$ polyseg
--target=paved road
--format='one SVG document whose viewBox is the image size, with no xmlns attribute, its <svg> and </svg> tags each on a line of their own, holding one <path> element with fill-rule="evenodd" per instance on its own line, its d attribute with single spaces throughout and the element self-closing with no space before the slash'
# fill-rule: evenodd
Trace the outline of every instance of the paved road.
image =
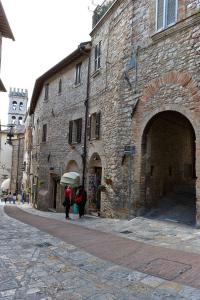
<svg viewBox="0 0 200 300">
<path fill-rule="evenodd" d="M 1 237 L 0 254 L 0 266 L 3 271 L 0 275 L 0 299 L 92 299 L 97 300 L 124 299 L 200 299 L 198 276 L 194 273 L 199 271 L 199 255 L 187 253 L 149 245 L 119 237 L 119 236 L 85 228 L 70 223 L 41 217 L 27 213 L 14 206 L 6 206 L 6 213 L 24 223 L 18 221 L 5 215 L 2 206 L 0 211 L 1 215 L 0 230 Z"/>
</svg>

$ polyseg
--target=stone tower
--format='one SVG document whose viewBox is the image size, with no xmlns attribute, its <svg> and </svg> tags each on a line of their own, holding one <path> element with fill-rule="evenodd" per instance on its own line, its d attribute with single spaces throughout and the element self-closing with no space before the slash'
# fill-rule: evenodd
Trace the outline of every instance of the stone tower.
<svg viewBox="0 0 200 300">
<path fill-rule="evenodd" d="M 8 118 L 8 124 L 15 124 L 17 128 L 24 124 L 24 119 L 27 109 L 28 95 L 28 93 L 27 89 L 11 88 L 10 87 L 9 95 L 9 99 Z"/>
</svg>

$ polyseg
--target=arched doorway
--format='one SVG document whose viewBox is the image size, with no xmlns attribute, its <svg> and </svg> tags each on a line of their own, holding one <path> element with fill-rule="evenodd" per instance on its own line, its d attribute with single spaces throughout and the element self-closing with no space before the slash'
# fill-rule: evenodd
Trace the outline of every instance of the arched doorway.
<svg viewBox="0 0 200 300">
<path fill-rule="evenodd" d="M 195 150 L 195 133 L 191 124 L 187 118 L 181 114 L 175 111 L 165 111 L 157 114 L 147 124 L 142 137 L 142 177 L 144 180 L 141 189 L 144 202 L 145 208 L 152 211 L 147 215 L 187 223 L 195 223 L 196 209 L 196 189 Z"/>
<path fill-rule="evenodd" d="M 93 153 L 93 154 L 90 159 L 89 164 L 89 172 L 88 177 L 89 175 L 88 186 L 88 197 L 89 203 L 88 208 L 90 212 L 94 212 L 97 213 L 98 216 L 100 216 L 101 206 L 101 193 L 98 187 L 101 185 L 102 177 L 102 165 L 100 156 L 96 153 Z"/>
</svg>

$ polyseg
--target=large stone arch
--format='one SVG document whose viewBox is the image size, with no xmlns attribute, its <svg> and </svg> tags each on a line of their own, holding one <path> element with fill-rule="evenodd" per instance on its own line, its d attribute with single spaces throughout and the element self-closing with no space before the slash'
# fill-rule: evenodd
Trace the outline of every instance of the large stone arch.
<svg viewBox="0 0 200 300">
<path fill-rule="evenodd" d="M 155 95 L 160 88 L 165 85 L 175 84 L 179 85 L 190 93 L 192 97 L 195 102 L 200 100 L 200 95 L 198 85 L 194 80 L 191 75 L 187 72 L 182 72 L 174 70 L 164 74 L 158 78 L 151 80 L 147 86 L 143 91 L 141 99 L 141 102 L 144 102 Z"/>
<path fill-rule="evenodd" d="M 177 112 L 183 115 L 190 123 L 194 130 L 196 137 L 196 141 L 195 145 L 196 151 L 196 208 L 196 217 L 197 225 L 200 224 L 200 160 L 197 159 L 200 157 L 200 111 L 199 107 L 200 103 L 200 93 L 198 85 L 188 72 L 176 71 L 172 71 L 162 75 L 158 78 L 151 80 L 143 90 L 142 94 L 138 103 L 137 108 L 133 116 L 132 125 L 132 140 L 136 147 L 136 152 L 134 159 L 133 178 L 135 178 L 134 187 L 135 192 L 134 203 L 135 209 L 141 212 L 140 208 L 144 206 L 142 202 L 144 198 L 140 195 L 145 192 L 142 187 L 142 183 L 145 179 L 141 171 L 142 167 L 141 167 L 143 158 L 142 155 L 142 141 L 143 133 L 149 121 L 156 115 L 162 112 L 169 111 Z M 179 99 L 175 98 L 179 96 Z"/>
<path fill-rule="evenodd" d="M 149 205 L 151 206 L 153 202 L 156 203 L 156 199 L 164 197 L 164 191 L 166 194 L 173 191 L 173 192 L 179 188 L 179 195 L 182 188 L 181 192 L 188 197 L 189 191 L 193 193 L 192 202 L 196 200 L 196 143 L 195 145 L 196 136 L 195 127 L 187 116 L 191 114 L 189 113 L 186 115 L 175 110 L 171 110 L 168 108 L 163 111 L 161 107 L 150 114 L 143 122 L 141 129 L 141 150 L 140 193 L 140 199 L 144 206 Z M 182 173 L 185 167 L 191 166 L 191 174 Z M 189 144 L 185 142 L 189 140 Z M 153 170 L 156 169 L 157 173 Z"/>
</svg>

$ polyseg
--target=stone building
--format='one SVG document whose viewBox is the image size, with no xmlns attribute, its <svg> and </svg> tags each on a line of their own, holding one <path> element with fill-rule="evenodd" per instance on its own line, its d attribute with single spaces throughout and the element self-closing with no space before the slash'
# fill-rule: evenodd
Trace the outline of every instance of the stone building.
<svg viewBox="0 0 200 300">
<path fill-rule="evenodd" d="M 10 189 L 11 193 L 17 192 L 21 192 L 22 190 L 22 182 L 24 166 L 24 159 L 23 161 L 24 153 L 24 126 L 21 126 L 21 127 L 15 130 L 15 134 L 13 138 L 12 139 L 12 157 L 11 172 Z"/>
<path fill-rule="evenodd" d="M 85 149 L 86 128 L 85 117 L 87 107 L 88 83 L 88 71 L 89 63 L 90 43 L 86 42 L 79 45 L 77 49 L 68 56 L 37 79 L 34 88 L 30 106 L 30 114 L 32 118 L 33 135 L 31 164 L 32 184 L 33 204 L 40 209 L 52 209 L 58 211 L 63 210 L 62 201 L 63 203 L 63 188 L 60 184 L 60 179 L 63 174 L 68 171 L 75 171 L 81 174 L 81 181 L 83 181 L 85 172 L 85 157 L 84 153 Z"/>
<path fill-rule="evenodd" d="M 200 135 L 200 67 L 200 14 L 200 0 L 176 0 L 172 1 L 164 0 L 116 0 L 100 20 L 95 24 L 91 33 L 92 43 L 91 57 L 90 100 L 89 111 L 90 115 L 101 110 L 101 126 L 100 139 L 93 138 L 88 145 L 88 172 L 92 166 L 94 157 L 103 170 L 101 177 L 102 183 L 104 176 L 112 178 L 112 185 L 106 185 L 106 190 L 101 197 L 101 211 L 107 216 L 126 216 L 141 214 L 150 208 L 159 206 L 167 201 L 173 205 L 173 201 L 179 201 L 180 205 L 186 205 L 191 214 L 196 211 L 197 226 L 200 222 Z"/>
<path fill-rule="evenodd" d="M 12 146 L 7 143 L 7 136 L 9 132 L 10 131 L 4 129 L 0 130 L 0 187 L 4 180 L 10 178 L 11 173 L 12 155 Z"/>
</svg>

